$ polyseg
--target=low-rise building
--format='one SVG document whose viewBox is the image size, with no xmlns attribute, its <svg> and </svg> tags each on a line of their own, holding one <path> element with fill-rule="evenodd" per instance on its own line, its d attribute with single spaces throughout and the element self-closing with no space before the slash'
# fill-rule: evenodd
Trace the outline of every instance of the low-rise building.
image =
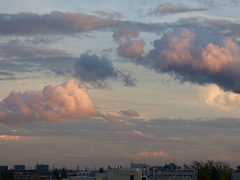
<svg viewBox="0 0 240 180">
<path fill-rule="evenodd" d="M 138 169 L 110 169 L 106 171 L 106 180 L 142 180 L 142 170 Z"/>
<path fill-rule="evenodd" d="M 238 170 L 234 171 L 231 173 L 231 180 L 240 180 L 240 171 Z"/>
<path fill-rule="evenodd" d="M 171 163 L 162 167 L 160 166 L 152 167 L 151 170 L 150 175 L 148 179 L 151 180 L 197 180 L 197 174 L 195 170 L 196 169 L 180 169 L 182 168 L 178 166 L 173 163 Z"/>
<path fill-rule="evenodd" d="M 14 165 L 13 168 L 14 171 L 17 172 L 21 172 L 25 171 L 25 165 Z"/>
<path fill-rule="evenodd" d="M 142 172 L 142 176 L 145 176 L 149 170 L 149 164 L 143 163 L 136 163 L 132 162 L 131 164 L 131 168 L 134 169 L 140 169 Z"/>
</svg>

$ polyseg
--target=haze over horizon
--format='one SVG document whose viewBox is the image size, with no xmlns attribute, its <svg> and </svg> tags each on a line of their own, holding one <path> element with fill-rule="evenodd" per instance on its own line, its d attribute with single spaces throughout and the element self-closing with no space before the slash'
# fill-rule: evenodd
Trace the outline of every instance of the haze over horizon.
<svg viewBox="0 0 240 180">
<path fill-rule="evenodd" d="M 173 0 L 156 1 L 152 0 L 96 0 L 88 1 L 60 0 L 56 1 L 38 0 L 33 1 L 25 0 L 2 0 L 0 8 L 0 108 L 0 165 L 24 164 L 33 167 L 36 163 L 54 165 L 59 168 L 64 165 L 70 168 L 87 166 L 91 168 L 112 165 L 129 166 L 131 162 L 144 162 L 154 165 L 162 165 L 175 160 L 177 165 L 188 164 L 193 160 L 202 161 L 211 160 L 228 162 L 233 168 L 240 164 L 239 154 L 240 124 L 240 11 L 240 2 L 233 0 L 184 0 L 178 3 Z"/>
</svg>

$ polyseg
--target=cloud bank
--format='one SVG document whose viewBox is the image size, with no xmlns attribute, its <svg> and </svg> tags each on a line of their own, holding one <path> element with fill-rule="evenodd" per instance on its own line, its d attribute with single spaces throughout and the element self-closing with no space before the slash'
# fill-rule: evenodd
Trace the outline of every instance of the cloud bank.
<svg viewBox="0 0 240 180">
<path fill-rule="evenodd" d="M 16 14 L 0 14 L 0 35 L 28 35 L 43 34 L 41 35 L 49 34 L 53 34 L 51 35 L 58 34 L 71 35 L 74 33 L 84 32 L 84 31 L 102 27 L 111 26 L 118 23 L 118 21 L 111 18 L 103 18 L 92 15 L 83 14 L 79 13 L 69 12 L 64 13 L 59 11 L 55 11 L 48 14 L 39 15 L 39 14 L 24 12 Z"/>
<path fill-rule="evenodd" d="M 23 123 L 35 121 L 64 121 L 68 119 L 85 119 L 92 116 L 96 116 L 96 112 L 90 99 L 84 87 L 75 83 L 73 79 L 69 79 L 68 81 L 61 85 L 54 87 L 50 85 L 44 87 L 43 91 L 38 92 L 32 91 L 27 91 L 23 93 L 12 91 L 0 104 L 0 122 L 7 123 Z"/>
</svg>

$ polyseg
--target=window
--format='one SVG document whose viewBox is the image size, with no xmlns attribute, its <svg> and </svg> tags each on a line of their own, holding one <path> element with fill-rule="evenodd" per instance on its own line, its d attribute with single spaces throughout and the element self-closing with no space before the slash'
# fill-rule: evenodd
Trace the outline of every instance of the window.
<svg viewBox="0 0 240 180">
<path fill-rule="evenodd" d="M 134 175 L 130 175 L 130 180 L 134 180 Z"/>
</svg>

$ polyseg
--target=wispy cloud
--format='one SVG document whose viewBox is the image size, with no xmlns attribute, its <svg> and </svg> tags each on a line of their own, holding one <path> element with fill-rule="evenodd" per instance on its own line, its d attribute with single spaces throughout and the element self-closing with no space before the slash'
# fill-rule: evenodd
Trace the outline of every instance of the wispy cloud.
<svg viewBox="0 0 240 180">
<path fill-rule="evenodd" d="M 148 14 L 151 15 L 166 15 L 171 14 L 184 13 L 196 11 L 204 11 L 208 9 L 204 8 L 191 8 L 185 5 L 181 4 L 163 3 L 165 4 L 160 4 L 157 8 L 153 9 L 152 8 Z"/>
<path fill-rule="evenodd" d="M 120 135 L 129 136 L 137 138 L 141 138 L 154 140 L 158 139 L 152 134 L 145 134 L 142 132 L 138 130 L 135 130 L 135 129 L 131 131 L 116 131 L 115 133 Z"/>
<path fill-rule="evenodd" d="M 82 154 L 67 154 L 68 157 L 79 158 L 87 158 L 89 156 Z"/>
<path fill-rule="evenodd" d="M 143 158 L 162 158 L 171 157 L 171 156 L 165 153 L 160 150 L 160 151 L 149 153 L 151 152 L 141 152 L 136 154 L 136 157 Z"/>
<path fill-rule="evenodd" d="M 0 140 L 15 140 L 13 141 L 18 140 L 22 140 L 35 139 L 35 137 L 21 136 L 7 135 L 0 135 Z"/>
</svg>

